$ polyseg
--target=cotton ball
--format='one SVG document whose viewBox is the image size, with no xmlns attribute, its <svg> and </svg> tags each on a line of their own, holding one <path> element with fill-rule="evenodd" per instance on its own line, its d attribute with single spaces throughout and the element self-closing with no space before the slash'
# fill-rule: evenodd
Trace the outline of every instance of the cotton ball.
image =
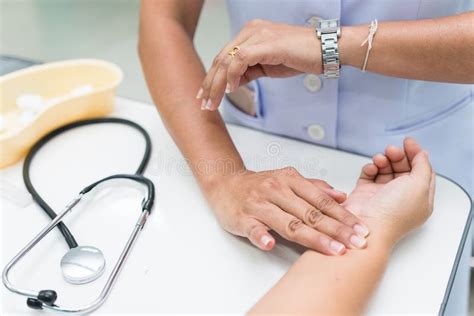
<svg viewBox="0 0 474 316">
<path fill-rule="evenodd" d="M 32 110 L 23 110 L 20 115 L 19 120 L 23 125 L 26 125 L 33 121 L 36 117 L 37 116 L 37 112 Z"/>
<path fill-rule="evenodd" d="M 70 91 L 70 95 L 75 96 L 81 96 L 92 92 L 93 91 L 93 87 L 90 85 L 84 85 L 75 88 Z"/>
<path fill-rule="evenodd" d="M 24 95 L 20 95 L 20 96 L 16 98 L 16 103 L 19 108 L 23 111 L 40 111 L 41 109 L 44 105 L 44 100 L 42 96 L 33 94 L 26 94 Z"/>
</svg>

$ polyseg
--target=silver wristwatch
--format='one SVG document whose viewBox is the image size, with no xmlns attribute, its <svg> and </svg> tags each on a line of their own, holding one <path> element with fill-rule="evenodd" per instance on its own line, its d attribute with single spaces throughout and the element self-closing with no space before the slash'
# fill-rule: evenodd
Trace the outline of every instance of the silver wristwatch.
<svg viewBox="0 0 474 316">
<path fill-rule="evenodd" d="M 340 73 L 339 51 L 338 46 L 338 39 L 340 36 L 340 24 L 338 19 L 332 19 L 330 20 L 321 20 L 317 22 L 316 29 L 317 37 L 321 40 L 322 52 L 322 59 L 323 63 L 324 75 L 327 78 L 338 78 Z"/>
</svg>

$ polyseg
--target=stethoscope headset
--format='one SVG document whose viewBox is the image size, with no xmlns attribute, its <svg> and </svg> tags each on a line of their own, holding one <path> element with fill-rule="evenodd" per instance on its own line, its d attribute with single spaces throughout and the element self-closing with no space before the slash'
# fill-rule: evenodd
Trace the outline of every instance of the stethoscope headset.
<svg viewBox="0 0 474 316">
<path fill-rule="evenodd" d="M 8 262 L 3 271 L 2 280 L 6 288 L 12 292 L 27 297 L 27 306 L 33 309 L 43 309 L 60 312 L 71 313 L 90 313 L 102 305 L 108 296 L 117 278 L 153 207 L 155 192 L 154 185 L 151 180 L 143 176 L 143 174 L 151 156 L 151 140 L 149 134 L 139 125 L 129 120 L 118 118 L 96 118 L 72 123 L 61 127 L 47 134 L 34 145 L 26 156 L 23 167 L 23 179 L 26 187 L 33 199 L 51 219 L 50 223 L 14 257 Z M 115 179 L 123 179 L 137 182 L 146 187 L 148 195 L 142 200 L 141 212 L 129 238 L 124 247 L 100 294 L 93 302 L 81 307 L 62 307 L 55 304 L 58 296 L 56 291 L 48 289 L 41 291 L 16 288 L 10 282 L 8 276 L 10 269 L 23 257 L 43 238 L 55 227 L 59 229 L 70 249 L 61 260 L 61 267 L 64 279 L 72 284 L 82 284 L 91 282 L 101 276 L 105 269 L 105 258 L 100 250 L 91 246 L 79 246 L 73 235 L 65 224 L 61 220 L 81 201 L 82 197 L 103 183 Z M 74 199 L 67 204 L 59 214 L 51 208 L 36 190 L 30 178 L 30 169 L 33 159 L 40 149 L 49 141 L 59 135 L 72 129 L 94 124 L 112 124 L 125 125 L 135 129 L 142 135 L 145 141 L 145 152 L 138 168 L 134 174 L 115 174 L 98 180 L 82 189 Z"/>
</svg>

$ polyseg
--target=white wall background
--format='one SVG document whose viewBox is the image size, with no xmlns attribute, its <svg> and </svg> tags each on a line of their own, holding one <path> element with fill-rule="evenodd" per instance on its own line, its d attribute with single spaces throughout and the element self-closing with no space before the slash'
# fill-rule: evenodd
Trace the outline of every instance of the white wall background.
<svg viewBox="0 0 474 316">
<path fill-rule="evenodd" d="M 122 68 L 125 74 L 125 78 L 118 91 L 118 95 L 138 100 L 151 102 L 142 74 L 137 52 L 139 0 L 0 0 L 0 54 L 16 56 L 45 62 L 75 58 L 100 58 L 116 63 Z M 195 41 L 198 50 L 206 66 L 210 64 L 214 56 L 228 40 L 229 30 L 225 0 L 207 0 L 201 16 Z"/>
</svg>

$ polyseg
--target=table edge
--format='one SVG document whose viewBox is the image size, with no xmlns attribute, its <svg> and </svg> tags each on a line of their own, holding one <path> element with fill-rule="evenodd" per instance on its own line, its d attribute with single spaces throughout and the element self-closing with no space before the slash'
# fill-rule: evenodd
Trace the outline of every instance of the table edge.
<svg viewBox="0 0 474 316">
<path fill-rule="evenodd" d="M 472 199 L 470 195 L 465 188 L 449 177 L 441 174 L 436 175 L 452 183 L 461 189 L 464 193 L 468 199 L 470 204 L 470 209 L 468 217 L 464 227 L 463 233 L 461 239 L 456 255 L 448 282 L 443 300 L 441 304 L 440 309 L 438 315 L 444 315 L 446 310 L 456 275 L 466 242 L 472 224 L 473 216 L 474 216 Z"/>
</svg>

